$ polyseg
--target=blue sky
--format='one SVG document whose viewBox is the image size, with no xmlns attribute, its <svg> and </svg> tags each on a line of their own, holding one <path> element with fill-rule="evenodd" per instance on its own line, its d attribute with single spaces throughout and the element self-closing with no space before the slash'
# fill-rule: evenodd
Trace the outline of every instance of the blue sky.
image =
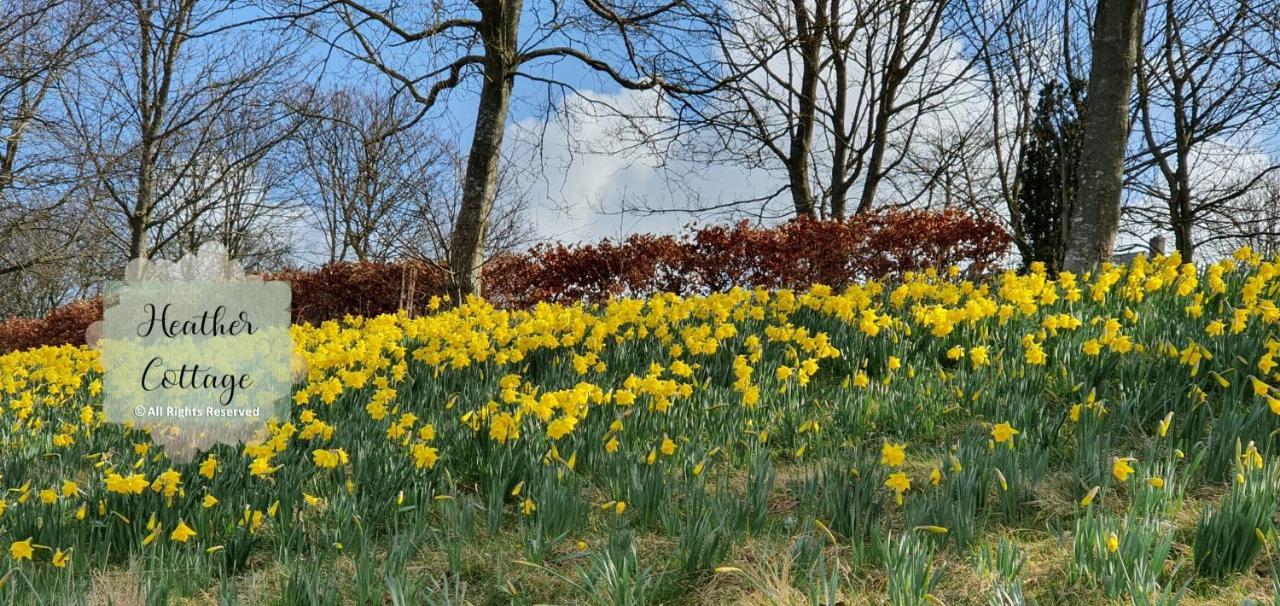
<svg viewBox="0 0 1280 606">
<path fill-rule="evenodd" d="M 530 199 L 529 220 L 537 237 L 573 241 L 625 236 L 636 231 L 657 232 L 675 231 L 691 219 L 688 215 L 626 216 L 602 207 L 617 204 L 627 190 L 663 197 L 677 196 L 679 185 L 665 182 L 652 157 L 629 157 L 625 154 L 582 155 L 569 150 L 580 140 L 610 143 L 609 130 L 615 123 L 576 117 L 574 126 L 557 125 L 548 114 L 564 104 L 567 89 L 516 77 L 505 145 L 517 163 L 527 166 L 540 165 L 539 171 L 527 171 L 520 184 Z M 567 85 L 573 98 L 604 98 L 620 104 L 636 103 L 644 94 L 626 91 L 605 76 L 570 58 L 552 62 L 544 61 L 528 68 L 529 72 Z M 464 154 L 470 145 L 479 87 L 479 75 L 473 74 L 439 100 L 428 116 L 428 123 L 440 135 L 452 140 Z M 314 82 L 325 86 L 391 86 L 393 79 L 313 39 L 308 45 L 308 57 L 321 64 Z M 737 195 L 751 179 L 738 168 L 725 171 L 708 170 L 699 178 L 716 194 Z M 521 27 L 521 41 L 526 42 L 537 34 L 540 26 L 536 8 L 547 3 L 526 2 Z M 621 48 L 612 37 L 598 37 L 588 40 L 592 54 L 607 54 Z M 562 45 L 583 49 L 583 45 L 560 33 L 546 40 L 539 40 L 539 46 Z M 392 58 L 398 61 L 412 60 L 416 56 L 429 56 L 424 48 L 406 49 Z M 545 146 L 532 146 L 526 139 L 541 133 L 546 126 Z M 420 66 L 398 66 L 407 76 L 426 71 Z M 454 49 L 441 49 L 445 61 L 461 55 Z"/>
<path fill-rule="evenodd" d="M 449 133 L 463 151 L 469 148 L 479 87 L 478 76 L 474 74 L 441 98 L 429 117 L 439 126 L 441 131 Z M 392 80 L 371 67 L 352 60 L 342 52 L 329 52 L 321 42 L 314 41 L 307 50 L 311 58 L 322 63 L 316 83 L 331 86 L 351 86 L 360 87 L 370 84 L 381 87 L 390 87 Z M 547 103 L 558 105 L 564 100 L 562 89 L 552 90 L 548 98 L 545 85 L 523 78 L 517 78 L 508 123 L 514 123 L 532 119 L 543 120 Z M 621 89 L 615 83 L 603 77 L 576 61 L 567 60 L 552 64 L 541 64 L 536 72 L 578 89 L 613 94 Z M 536 2 L 526 2 L 521 25 L 521 41 L 527 40 L 538 28 L 535 11 Z"/>
<path fill-rule="evenodd" d="M 575 113 L 575 125 L 547 124 L 547 112 L 566 102 L 564 90 L 518 77 L 508 120 L 507 149 L 518 148 L 519 161 L 538 168 L 542 174 L 532 175 L 527 193 L 536 207 L 530 215 L 538 236 L 572 241 L 624 235 L 637 231 L 673 231 L 694 217 L 688 215 L 626 216 L 617 214 L 628 195 L 657 201 L 659 206 L 681 203 L 682 196 L 694 195 L 713 200 L 720 198 L 753 198 L 777 188 L 779 176 L 766 170 L 734 166 L 696 167 L 687 171 L 663 172 L 656 164 L 669 159 L 651 155 L 605 152 L 589 156 L 574 152 L 573 146 L 587 141 L 607 150 L 614 141 L 610 129 L 620 124 L 617 120 L 583 117 Z M 645 94 L 627 91 L 572 59 L 537 66 L 536 73 L 577 89 L 576 98 L 604 98 L 618 106 L 644 108 Z M 478 76 L 473 75 L 444 97 L 430 115 L 428 123 L 465 153 L 469 146 L 477 98 Z M 374 84 L 386 87 L 391 79 L 336 52 L 328 55 L 321 44 L 313 44 L 309 51 L 317 59 L 326 58 L 318 83 L 336 86 Z M 528 1 L 522 21 L 522 40 L 528 40 L 539 28 L 536 9 L 547 3 Z M 545 147 L 534 149 L 518 142 L 521 135 L 546 129 Z M 610 52 L 609 39 L 597 37 L 588 41 L 594 52 Z M 957 113 L 982 112 L 980 108 L 956 107 Z M 565 37 L 558 33 L 549 43 L 565 43 Z M 455 49 L 440 49 L 442 56 L 449 57 Z M 416 49 L 417 56 L 427 57 L 426 50 Z M 404 70 L 409 75 L 416 73 L 411 67 Z"/>
</svg>

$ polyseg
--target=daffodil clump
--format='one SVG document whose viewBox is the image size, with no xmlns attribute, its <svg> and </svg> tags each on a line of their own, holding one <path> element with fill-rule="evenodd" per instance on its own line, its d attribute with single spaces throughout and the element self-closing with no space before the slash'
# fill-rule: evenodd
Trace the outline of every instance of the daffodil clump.
<svg viewBox="0 0 1280 606">
<path fill-rule="evenodd" d="M 982 283 L 960 279 L 958 272 L 928 272 L 836 290 L 818 284 L 804 292 L 737 289 L 705 296 L 615 300 L 602 306 L 544 304 L 527 311 L 503 310 L 476 299 L 420 317 L 389 315 L 293 327 L 303 380 L 294 390 L 292 414 L 256 444 L 217 447 L 176 464 L 140 430 L 102 421 L 102 370 L 95 350 L 67 346 L 0 356 L 0 542 L 11 547 L 0 571 L 0 597 L 87 593 L 94 573 L 141 560 L 148 570 L 183 568 L 216 586 L 275 559 L 290 571 L 285 595 L 323 595 L 329 562 L 354 560 L 351 600 L 378 604 L 389 591 L 406 592 L 408 603 L 437 603 L 470 547 L 513 536 L 513 548 L 492 557 L 555 573 L 588 596 L 604 591 L 592 583 L 620 570 L 684 587 L 712 574 L 746 574 L 727 560 L 745 536 L 785 536 L 804 575 L 825 574 L 832 544 L 845 546 L 841 567 L 884 567 L 892 595 L 938 600 L 949 591 L 934 552 L 968 554 L 1008 527 L 1048 518 L 1069 532 L 1071 582 L 1100 596 L 1156 595 L 1189 578 L 1245 571 L 1274 551 L 1280 388 L 1280 264 L 1246 250 L 1204 268 L 1181 264 L 1176 254 L 1082 275 L 1009 272 Z M 1206 512 L 1189 555 L 1174 546 L 1174 521 L 1188 496 L 1216 488 L 1226 501 Z M 999 585 L 1023 591 L 1015 549 L 1000 538 Z M 636 535 L 668 536 L 671 549 L 637 555 Z M 1040 497 L 1048 490 L 1069 492 L 1072 514 L 1049 509 Z M 405 563 L 422 552 L 442 553 L 426 573 Z M 484 590 L 522 593 L 515 581 L 502 578 Z M 1175 576 L 1169 563 L 1179 556 L 1190 564 Z"/>
</svg>

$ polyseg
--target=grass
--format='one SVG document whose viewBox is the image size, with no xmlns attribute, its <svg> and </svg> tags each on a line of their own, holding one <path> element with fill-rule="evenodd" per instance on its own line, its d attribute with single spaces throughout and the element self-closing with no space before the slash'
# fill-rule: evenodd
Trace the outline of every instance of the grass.
<svg viewBox="0 0 1280 606">
<path fill-rule="evenodd" d="M 881 566 L 852 567 L 849 545 L 821 540 L 821 570 L 796 570 L 796 537 L 819 538 L 820 529 L 801 532 L 783 522 L 736 542 L 714 572 L 688 577 L 660 571 L 676 569 L 675 541 L 661 532 L 637 532 L 635 540 L 638 558 L 659 568 L 653 603 L 680 606 L 733 604 L 743 606 L 875 605 L 884 603 L 889 578 Z M 495 537 L 482 531 L 462 548 L 461 568 L 453 573 L 444 551 L 426 545 L 416 551 L 404 567 L 405 577 L 426 590 L 423 595 L 444 601 L 447 594 L 464 598 L 458 604 L 491 605 L 581 604 L 588 599 L 575 573 L 602 544 L 614 525 L 613 515 L 593 514 L 589 528 L 575 535 L 588 543 L 581 551 L 572 540 L 558 545 L 541 566 L 520 560 L 520 530 L 511 524 Z M 1068 527 L 1075 514 L 1067 475 L 1060 473 L 1048 476 L 1032 506 L 1036 513 L 1017 526 L 995 525 L 971 549 L 944 548 L 938 552 L 935 566 L 944 572 L 933 595 L 939 603 L 955 606 L 990 605 L 993 579 L 980 566 L 979 551 L 1005 540 L 1025 558 L 1020 576 L 1027 604 L 1055 605 L 1129 604 L 1128 599 L 1102 600 L 1093 588 L 1068 582 L 1072 546 Z M 1166 569 L 1175 585 L 1189 583 L 1179 605 L 1239 605 L 1250 599 L 1263 605 L 1274 599 L 1265 562 L 1260 562 L 1254 571 L 1218 580 L 1193 578 L 1191 541 L 1202 508 L 1221 499 L 1222 489 L 1203 488 L 1174 513 L 1175 555 Z M 210 578 L 204 583 L 181 583 L 169 603 L 185 606 L 262 605 L 293 604 L 285 594 L 291 573 L 289 565 L 261 552 L 249 572 L 234 577 L 229 585 Z M 143 561 L 93 572 L 88 587 L 69 602 L 95 606 L 148 606 L 148 588 L 158 580 L 172 579 L 177 571 L 148 569 Z M 790 492 L 805 477 L 803 466 L 778 469 L 778 486 L 768 499 L 773 520 L 786 520 L 797 513 L 799 504 Z M 333 604 L 357 604 L 360 591 L 355 582 L 356 559 L 340 553 L 332 554 Z M 829 601 L 818 587 L 834 576 L 838 593 Z M 381 565 L 387 559 L 383 550 L 373 556 Z M 394 603 L 390 593 L 383 588 L 383 603 Z M 1112 510 L 1122 513 L 1124 506 L 1116 502 Z"/>
</svg>

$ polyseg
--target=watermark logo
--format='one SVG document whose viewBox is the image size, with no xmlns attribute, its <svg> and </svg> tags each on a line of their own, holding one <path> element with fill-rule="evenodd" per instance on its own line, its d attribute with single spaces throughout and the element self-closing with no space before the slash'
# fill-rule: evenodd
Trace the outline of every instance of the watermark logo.
<svg viewBox="0 0 1280 606">
<path fill-rule="evenodd" d="M 104 412 L 106 420 L 149 430 L 155 443 L 164 447 L 169 457 L 181 463 L 217 443 L 259 442 L 264 439 L 269 422 L 282 422 L 287 418 L 294 368 L 290 312 L 291 292 L 287 282 L 268 282 L 246 275 L 239 263 L 227 256 L 224 247 L 209 244 L 175 262 L 160 260 L 135 260 L 129 264 L 125 280 L 108 285 L 99 340 L 103 369 Z"/>
</svg>

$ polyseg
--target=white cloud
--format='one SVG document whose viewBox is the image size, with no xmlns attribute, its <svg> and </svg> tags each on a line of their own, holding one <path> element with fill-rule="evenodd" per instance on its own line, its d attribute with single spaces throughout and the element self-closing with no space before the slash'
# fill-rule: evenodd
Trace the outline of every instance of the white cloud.
<svg viewBox="0 0 1280 606">
<path fill-rule="evenodd" d="M 655 93 L 632 91 L 609 93 L 586 91 L 567 97 L 560 106 L 560 118 L 545 122 L 534 117 L 519 121 L 508 132 L 507 151 L 522 192 L 536 200 L 530 214 L 537 236 L 571 243 L 623 237 L 633 233 L 677 233 L 694 215 L 676 210 L 689 208 L 693 199 L 704 204 L 755 197 L 779 188 L 782 182 L 766 171 L 726 165 L 698 166 L 672 159 L 661 151 L 626 143 L 631 125 L 622 116 L 653 116 Z M 636 209 L 662 209 L 670 212 L 653 213 Z M 640 120 L 658 123 L 657 116 Z M 602 111 L 604 104 L 617 111 Z"/>
</svg>

